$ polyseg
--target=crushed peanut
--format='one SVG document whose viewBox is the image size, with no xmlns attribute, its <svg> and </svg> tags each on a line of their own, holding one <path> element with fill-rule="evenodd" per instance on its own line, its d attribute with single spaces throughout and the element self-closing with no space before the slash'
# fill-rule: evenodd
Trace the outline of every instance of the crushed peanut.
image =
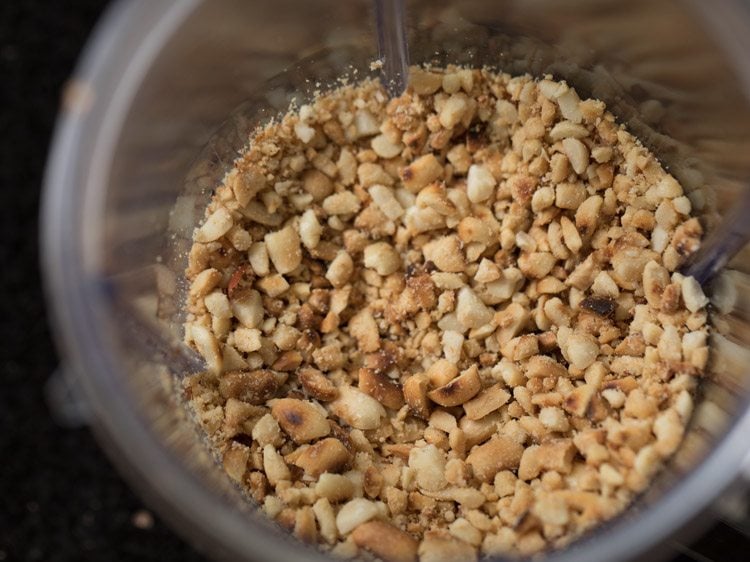
<svg viewBox="0 0 750 562">
<path fill-rule="evenodd" d="M 452 67 L 413 70 L 406 94 L 390 100 L 375 80 L 340 87 L 256 131 L 209 204 L 190 253 L 185 340 L 205 358 L 208 371 L 186 378 L 186 391 L 228 474 L 273 518 L 301 539 L 342 557 L 362 554 L 396 562 L 465 560 L 494 555 L 527 555 L 565 545 L 599 522 L 625 509 L 680 445 L 694 403 L 686 385 L 669 382 L 701 377 L 709 357 L 708 301 L 697 281 L 675 272 L 700 245 L 702 230 L 680 185 L 596 100 L 584 100 L 565 82 Z"/>
</svg>

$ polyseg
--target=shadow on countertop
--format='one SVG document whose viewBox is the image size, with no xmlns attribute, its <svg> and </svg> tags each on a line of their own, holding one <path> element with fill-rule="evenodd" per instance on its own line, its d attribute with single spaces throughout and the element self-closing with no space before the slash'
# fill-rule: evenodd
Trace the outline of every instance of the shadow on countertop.
<svg viewBox="0 0 750 562">
<path fill-rule="evenodd" d="M 38 208 L 43 171 L 62 86 L 71 71 L 92 27 L 106 6 L 104 1 L 51 2 L 43 0 L 3 0 L 0 4 L 0 258 L 0 478 L 0 561 L 132 561 L 189 562 L 206 560 L 170 531 L 129 489 L 100 450 L 87 429 L 63 429 L 52 421 L 43 398 L 44 384 L 58 364 L 47 324 L 38 268 Z"/>
</svg>

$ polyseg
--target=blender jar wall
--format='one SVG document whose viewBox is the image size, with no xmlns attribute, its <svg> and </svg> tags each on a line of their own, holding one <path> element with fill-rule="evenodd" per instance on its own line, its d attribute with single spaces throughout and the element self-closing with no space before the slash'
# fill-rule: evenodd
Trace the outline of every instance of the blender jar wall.
<svg viewBox="0 0 750 562">
<path fill-rule="evenodd" d="M 191 231 L 213 189 L 255 125 L 284 110 L 292 97 L 303 98 L 352 67 L 365 76 L 376 51 L 368 2 L 300 2 L 285 0 L 140 1 L 119 4 L 100 27 L 75 77 L 84 95 L 71 105 L 61 119 L 47 181 L 45 221 L 45 260 L 49 293 L 64 350 L 94 408 L 103 443 L 135 480 L 186 533 L 217 557 L 302 559 L 320 556 L 282 536 L 251 510 L 211 457 L 192 420 L 186 416 L 174 377 L 200 369 L 200 361 L 180 344 L 179 307 L 182 288 L 180 278 Z M 680 2 L 554 1 L 416 2 L 406 3 L 412 62 L 488 64 L 510 72 L 550 73 L 568 80 L 584 93 L 603 99 L 682 181 L 709 228 L 737 201 L 748 175 L 747 138 L 750 110 L 742 88 L 748 71 L 720 49 L 706 22 Z M 731 482 L 748 447 L 746 401 L 748 283 L 739 271 L 722 281 L 736 297 L 724 320 L 731 332 L 717 341 L 716 383 L 706 389 L 709 400 L 675 463 L 630 512 L 567 551 L 553 556 L 560 559 L 621 559 L 653 545 L 701 509 Z M 736 17 L 741 32 L 750 29 L 745 12 Z M 740 257 L 733 266 L 744 272 L 749 261 Z M 719 2 L 711 8 L 719 13 L 732 2 Z"/>
</svg>

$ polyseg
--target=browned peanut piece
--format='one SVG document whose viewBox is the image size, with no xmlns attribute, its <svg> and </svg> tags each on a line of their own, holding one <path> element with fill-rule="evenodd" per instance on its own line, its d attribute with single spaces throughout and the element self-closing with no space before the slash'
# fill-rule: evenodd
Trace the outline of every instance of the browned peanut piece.
<svg viewBox="0 0 750 562">
<path fill-rule="evenodd" d="M 492 481 L 497 473 L 502 470 L 518 468 L 524 449 L 522 445 L 511 439 L 504 436 L 496 436 L 486 443 L 475 447 L 466 458 L 466 463 L 472 467 L 475 476 L 480 480 L 486 482 Z"/>
<path fill-rule="evenodd" d="M 418 543 L 413 537 L 390 524 L 382 521 L 373 520 L 360 525 L 352 532 L 351 537 L 357 546 L 370 552 L 379 558 L 387 562 L 415 562 L 417 558 Z"/>
<path fill-rule="evenodd" d="M 319 370 L 312 368 L 305 368 L 298 371 L 298 376 L 303 387 L 313 398 L 325 402 L 333 401 L 338 395 L 338 390 L 332 382 Z"/>
<path fill-rule="evenodd" d="M 381 404 L 375 399 L 361 391 L 350 386 L 346 386 L 339 389 L 339 397 L 334 401 L 330 403 L 330 408 L 333 413 L 349 425 L 357 429 L 366 430 L 377 429 L 380 425 L 380 420 L 387 415 L 385 410 Z"/>
<path fill-rule="evenodd" d="M 463 404 L 464 409 L 468 418 L 473 420 L 477 420 L 498 409 L 508 402 L 512 396 L 498 383 L 481 392 L 474 398 Z"/>
<path fill-rule="evenodd" d="M 431 153 L 418 158 L 409 165 L 402 169 L 400 173 L 404 187 L 413 193 L 416 193 L 426 186 L 439 178 L 443 175 L 443 167 Z"/>
<path fill-rule="evenodd" d="M 189 327 L 192 338 L 198 352 L 205 358 L 209 372 L 216 374 L 220 373 L 224 367 L 223 358 L 220 347 L 219 342 L 214 335 L 209 329 L 201 325 L 195 324 Z"/>
<path fill-rule="evenodd" d="M 670 281 L 668 270 L 653 260 L 646 264 L 643 271 L 643 290 L 649 305 L 656 307 L 660 307 L 662 293 Z"/>
<path fill-rule="evenodd" d="M 373 397 L 388 408 L 396 410 L 400 409 L 404 404 L 404 397 L 400 386 L 383 373 L 374 371 L 370 369 L 363 368 L 359 370 L 359 389 Z"/>
<path fill-rule="evenodd" d="M 247 403 L 233 398 L 228 398 L 224 410 L 224 430 L 232 435 L 235 435 L 245 430 L 245 422 L 252 420 L 259 420 L 266 412 L 265 408 Z"/>
<path fill-rule="evenodd" d="M 442 386 L 448 383 L 458 375 L 459 371 L 455 364 L 445 359 L 438 359 L 429 367 L 425 373 L 430 382 L 433 386 Z"/>
<path fill-rule="evenodd" d="M 344 475 L 326 472 L 320 475 L 314 489 L 316 495 L 329 502 L 334 503 L 350 499 L 354 496 L 355 490 L 355 483 Z"/>
<path fill-rule="evenodd" d="M 542 470 L 553 470 L 563 474 L 569 473 L 572 467 L 572 462 L 576 449 L 571 439 L 565 439 L 559 441 L 548 443 L 541 445 L 532 445 L 526 448 L 523 452 L 518 469 L 518 475 L 521 480 L 530 480 L 537 477 Z"/>
<path fill-rule="evenodd" d="M 468 449 L 477 444 L 482 443 L 497 433 L 500 416 L 497 411 L 477 420 L 472 420 L 465 416 L 459 421 L 459 427 L 465 447 Z"/>
<path fill-rule="evenodd" d="M 412 413 L 416 416 L 425 420 L 429 418 L 431 410 L 431 406 L 427 390 L 429 382 L 428 378 L 424 375 L 413 375 L 405 380 L 403 387 L 404 398 Z"/>
<path fill-rule="evenodd" d="M 221 280 L 222 276 L 220 272 L 212 267 L 203 271 L 196 276 L 191 284 L 189 292 L 191 297 L 198 298 L 203 297 L 213 290 L 218 285 Z"/>
<path fill-rule="evenodd" d="M 565 398 L 563 405 L 564 409 L 570 413 L 580 417 L 583 417 L 586 413 L 592 398 L 596 391 L 596 388 L 592 385 L 584 384 L 572 390 Z"/>
<path fill-rule="evenodd" d="M 227 183 L 232 189 L 235 196 L 240 206 L 245 207 L 255 195 L 264 189 L 267 185 L 267 181 L 262 171 L 255 167 L 249 167 L 242 171 L 240 170 L 233 171 L 227 178 Z"/>
<path fill-rule="evenodd" d="M 532 252 L 528 253 L 522 253 L 518 260 L 518 268 L 527 276 L 536 279 L 540 279 L 548 275 L 554 266 L 556 261 L 555 256 L 548 252 Z"/>
<path fill-rule="evenodd" d="M 219 391 L 226 398 L 234 398 L 256 405 L 263 404 L 274 396 L 278 389 L 286 378 L 268 370 L 256 370 L 254 371 L 233 371 L 224 373 L 220 378 Z"/>
<path fill-rule="evenodd" d="M 453 235 L 449 235 L 432 241 L 425 245 L 423 249 L 425 258 L 435 264 L 441 271 L 448 272 L 463 272 L 466 266 L 466 262 L 463 254 L 461 250 L 461 243 L 457 236 Z"/>
<path fill-rule="evenodd" d="M 428 397 L 434 402 L 442 406 L 448 407 L 461 405 L 469 400 L 477 394 L 481 389 L 481 382 L 478 375 L 478 371 L 476 366 L 472 366 L 464 371 L 456 378 L 450 382 L 440 387 L 429 392 Z"/>
<path fill-rule="evenodd" d="M 305 172 L 302 178 L 303 189 L 311 195 L 315 201 L 321 201 L 333 192 L 333 184 L 327 176 L 318 170 L 312 169 Z"/>
<path fill-rule="evenodd" d="M 380 346 L 380 338 L 378 328 L 370 310 L 365 308 L 352 317 L 349 322 L 349 332 L 357 341 L 361 350 L 367 353 L 376 351 Z"/>
<path fill-rule="evenodd" d="M 429 208 L 435 211 L 441 215 L 449 216 L 456 213 L 456 205 L 448 198 L 446 189 L 442 182 L 434 182 L 420 190 L 416 198 L 416 205 L 420 208 Z"/>
<path fill-rule="evenodd" d="M 429 95 L 434 93 L 439 90 L 442 84 L 442 77 L 440 74 L 427 71 L 414 67 L 410 69 L 409 76 L 409 87 L 413 89 L 416 94 L 423 95 Z"/>
<path fill-rule="evenodd" d="M 296 513 L 294 532 L 295 536 L 304 542 L 314 544 L 317 538 L 317 529 L 315 521 L 315 516 L 313 510 L 308 505 L 299 509 Z"/>
<path fill-rule="evenodd" d="M 504 357 L 513 361 L 520 361 L 536 355 L 539 351 L 537 335 L 532 334 L 528 334 L 516 337 L 504 343 L 501 348 L 501 352 Z"/>
<path fill-rule="evenodd" d="M 458 560 L 469 562 L 476 562 L 477 558 L 477 552 L 475 548 L 469 544 L 453 537 L 445 531 L 427 531 L 419 546 L 418 553 L 420 562 L 448 562 Z"/>
<path fill-rule="evenodd" d="M 351 455 L 344 445 L 338 439 L 332 438 L 325 438 L 305 449 L 292 463 L 301 468 L 311 477 L 316 478 L 325 472 L 333 473 L 342 471 L 351 461 Z"/>
<path fill-rule="evenodd" d="M 247 469 L 247 465 L 250 455 L 250 448 L 237 444 L 235 444 L 225 451 L 222 459 L 224 468 L 228 475 L 237 482 L 241 482 L 244 475 Z"/>
<path fill-rule="evenodd" d="M 297 443 L 305 443 L 330 434 L 330 424 L 319 408 L 310 402 L 289 398 L 283 398 L 274 402 L 270 412 L 285 432 Z"/>
</svg>

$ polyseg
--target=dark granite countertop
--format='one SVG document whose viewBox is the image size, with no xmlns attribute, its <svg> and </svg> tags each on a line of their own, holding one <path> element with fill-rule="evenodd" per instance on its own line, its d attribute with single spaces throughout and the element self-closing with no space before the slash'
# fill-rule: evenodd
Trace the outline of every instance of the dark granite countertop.
<svg viewBox="0 0 750 562">
<path fill-rule="evenodd" d="M 51 2 L 47 0 L 3 0 L 0 4 L 0 176 L 0 264 L 0 409 L 0 560 L 46 561 L 143 560 L 187 562 L 205 560 L 167 528 L 129 489 L 100 450 L 87 429 L 64 430 L 52 421 L 44 400 L 44 384 L 58 363 L 46 321 L 38 267 L 38 208 L 42 175 L 62 86 L 106 2 L 94 0 Z"/>
<path fill-rule="evenodd" d="M 46 319 L 38 266 L 38 209 L 41 180 L 60 91 L 91 29 L 107 3 L 100 0 L 73 0 L 65 3 L 46 0 L 3 0 L 0 6 L 0 200 L 0 374 L 0 560 L 27 561 L 129 561 L 142 560 L 191 562 L 205 559 L 179 538 L 130 491 L 96 444 L 88 429 L 65 429 L 53 422 L 44 399 L 44 384 L 58 364 Z M 690 549 L 681 549 L 680 560 L 741 560 L 750 541 L 727 525 L 720 525 Z"/>
</svg>

